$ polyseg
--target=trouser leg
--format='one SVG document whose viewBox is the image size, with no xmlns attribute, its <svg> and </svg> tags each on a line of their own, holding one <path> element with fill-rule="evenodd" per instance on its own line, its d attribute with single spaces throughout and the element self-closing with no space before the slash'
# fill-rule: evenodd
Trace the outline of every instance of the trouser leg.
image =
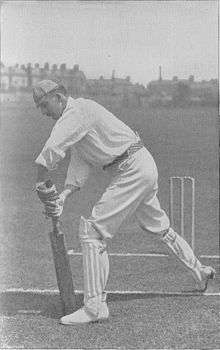
<svg viewBox="0 0 220 350">
<path fill-rule="evenodd" d="M 80 238 L 82 249 L 83 261 L 84 283 L 84 303 L 86 310 L 96 316 L 98 316 L 100 308 L 100 303 L 106 300 L 105 288 L 108 279 L 109 271 L 109 264 L 108 255 L 106 249 L 106 243 L 100 236 L 88 221 L 81 217 L 80 228 Z"/>
<path fill-rule="evenodd" d="M 182 264 L 190 270 L 192 274 L 196 281 L 201 282 L 204 278 L 204 267 L 195 255 L 192 249 L 188 243 L 177 233 L 170 227 L 170 222 L 168 217 L 164 210 L 161 207 L 159 201 L 157 197 L 157 189 L 152 196 L 146 196 L 142 203 L 140 205 L 137 210 L 136 215 L 138 222 L 142 229 L 159 237 L 166 245 L 169 249 L 179 260 Z"/>
</svg>

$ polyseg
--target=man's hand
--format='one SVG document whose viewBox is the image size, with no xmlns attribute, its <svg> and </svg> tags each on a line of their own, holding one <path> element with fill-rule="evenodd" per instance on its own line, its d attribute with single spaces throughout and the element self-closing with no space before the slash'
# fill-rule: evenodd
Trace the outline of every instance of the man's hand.
<svg viewBox="0 0 220 350">
<path fill-rule="evenodd" d="M 48 180 L 44 182 L 37 183 L 35 189 L 39 198 L 41 201 L 41 202 L 45 204 L 48 201 L 53 201 L 59 198 L 59 195 L 54 184 L 50 181 L 52 180 Z"/>
<path fill-rule="evenodd" d="M 74 192 L 79 190 L 79 188 L 71 185 L 67 185 L 60 195 L 59 194 L 56 189 L 55 185 L 50 181 L 52 180 L 47 180 L 47 181 L 36 184 L 36 188 L 35 189 L 41 201 L 44 205 L 45 209 L 44 213 L 47 218 L 52 217 L 57 217 L 61 216 L 62 213 L 65 200 Z"/>
<path fill-rule="evenodd" d="M 57 217 L 61 215 L 62 213 L 65 200 L 73 193 L 74 189 L 71 187 L 66 187 L 61 193 L 58 198 L 54 200 L 50 200 L 46 202 L 45 203 L 45 213 L 46 217 Z"/>
<path fill-rule="evenodd" d="M 52 180 L 47 180 L 47 181 L 39 183 L 37 183 L 35 189 L 37 193 L 39 198 L 44 205 L 45 206 L 45 210 L 44 214 L 48 217 L 58 217 L 62 214 L 64 201 L 60 198 L 55 186 L 51 181 Z"/>
</svg>

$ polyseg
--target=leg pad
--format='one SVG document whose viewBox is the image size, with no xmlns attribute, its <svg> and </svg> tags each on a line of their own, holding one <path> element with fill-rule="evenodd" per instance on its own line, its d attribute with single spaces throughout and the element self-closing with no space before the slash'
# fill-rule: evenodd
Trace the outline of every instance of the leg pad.
<svg viewBox="0 0 220 350">
<path fill-rule="evenodd" d="M 106 249 L 106 242 L 100 238 L 100 236 L 93 227 L 91 223 L 86 220 L 82 217 L 80 224 L 80 238 L 82 249 L 83 260 L 84 280 L 84 303 L 87 310 L 96 316 L 99 312 L 100 307 L 100 303 L 106 300 L 106 295 L 104 291 L 108 279 L 109 271 L 109 264 L 108 255 Z"/>
</svg>

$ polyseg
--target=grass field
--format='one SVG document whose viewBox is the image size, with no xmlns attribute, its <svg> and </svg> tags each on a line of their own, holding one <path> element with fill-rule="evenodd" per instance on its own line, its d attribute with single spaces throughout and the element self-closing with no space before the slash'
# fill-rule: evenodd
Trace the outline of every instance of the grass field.
<svg viewBox="0 0 220 350">
<path fill-rule="evenodd" d="M 126 348 L 195 348 L 216 349 L 220 347 L 217 325 L 217 297 L 157 297 L 152 294 L 144 297 L 109 296 L 111 316 L 110 321 L 104 325 L 89 325 L 80 330 L 58 326 L 57 319 L 60 315 L 59 300 L 54 297 L 22 295 L 6 295 L 2 293 L 2 347 L 11 348 Z M 5 101 L 1 108 L 2 119 L 1 124 L 1 183 L 2 201 L 1 210 L 2 216 L 0 270 L 1 289 L 16 288 L 57 289 L 48 235 L 51 223 L 43 218 L 41 205 L 32 191 L 35 180 L 35 172 L 34 161 L 48 136 L 53 124 L 45 118 L 41 117 L 33 105 L 30 96 L 26 96 L 24 101 Z M 113 110 L 115 114 L 139 132 L 149 150 L 152 152 L 159 169 L 159 196 L 162 206 L 168 211 L 169 176 L 178 175 L 194 176 L 196 183 L 196 254 L 218 255 L 218 119 L 217 110 L 212 108 L 128 110 Z M 179 291 L 193 288 L 194 284 L 188 273 L 171 258 L 110 257 L 112 269 L 108 286 L 110 290 Z M 66 206 L 63 216 L 63 225 L 68 247 L 80 251 L 77 229 L 80 215 L 87 216 L 109 180 L 103 170 L 95 170 L 86 185 Z M 140 230 L 134 222 L 133 218 L 129 218 L 111 242 L 109 248 L 109 252 L 140 253 L 165 252 L 164 247 Z M 81 257 L 73 257 L 71 261 L 74 279 L 77 289 L 82 289 Z M 53 174 L 54 181 L 61 189 L 68 160 L 64 160 L 61 165 L 57 174 Z M 211 291 L 218 291 L 218 283 L 211 284 Z M 39 314 L 31 314 L 32 309 L 40 310 Z M 218 268 L 216 261 L 203 261 L 210 263 Z M 23 309 L 31 313 L 19 313 Z"/>
</svg>

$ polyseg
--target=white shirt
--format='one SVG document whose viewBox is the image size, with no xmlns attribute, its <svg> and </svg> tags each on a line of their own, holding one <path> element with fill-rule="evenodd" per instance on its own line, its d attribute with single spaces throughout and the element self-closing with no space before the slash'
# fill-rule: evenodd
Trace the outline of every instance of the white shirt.
<svg viewBox="0 0 220 350">
<path fill-rule="evenodd" d="M 90 166 L 103 166 L 112 162 L 118 156 L 125 152 L 131 144 L 137 142 L 140 138 L 129 127 L 102 106 L 92 100 L 81 98 L 75 99 L 68 97 L 67 106 L 53 128 L 50 136 L 40 154 L 35 161 L 37 164 L 41 164 L 49 170 L 55 169 L 59 161 L 65 157 L 66 151 L 69 147 L 71 150 L 71 158 L 68 170 L 65 184 L 71 184 L 75 186 L 82 187 L 88 176 Z"/>
</svg>

